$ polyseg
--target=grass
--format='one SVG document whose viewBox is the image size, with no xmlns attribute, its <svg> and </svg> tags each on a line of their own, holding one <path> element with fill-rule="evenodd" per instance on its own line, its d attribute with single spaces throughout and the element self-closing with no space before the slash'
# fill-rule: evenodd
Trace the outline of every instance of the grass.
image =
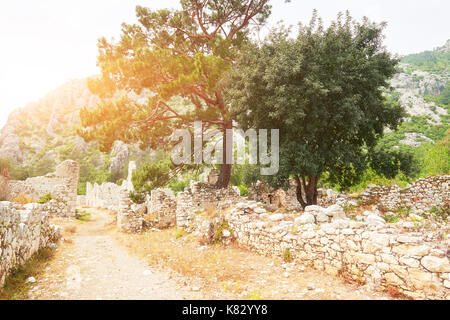
<svg viewBox="0 0 450 320">
<path fill-rule="evenodd" d="M 81 211 L 77 209 L 76 212 L 76 219 L 83 222 L 89 221 L 91 218 L 91 213 L 88 212 L 84 210 L 81 210 Z"/>
<path fill-rule="evenodd" d="M 45 270 L 54 255 L 54 250 L 47 248 L 43 248 L 33 255 L 34 256 L 24 264 L 18 267 L 12 271 L 6 280 L 4 287 L 0 291 L 0 300 L 14 300 L 25 299 L 32 284 L 26 282 L 29 277 L 37 277 Z"/>
<path fill-rule="evenodd" d="M 289 249 L 290 248 L 286 248 L 283 252 L 283 260 L 286 262 L 292 262 L 293 260 L 292 254 L 291 253 Z"/>
<path fill-rule="evenodd" d="M 397 223 L 400 219 L 398 215 L 392 214 L 387 214 L 382 218 L 388 223 Z"/>
</svg>

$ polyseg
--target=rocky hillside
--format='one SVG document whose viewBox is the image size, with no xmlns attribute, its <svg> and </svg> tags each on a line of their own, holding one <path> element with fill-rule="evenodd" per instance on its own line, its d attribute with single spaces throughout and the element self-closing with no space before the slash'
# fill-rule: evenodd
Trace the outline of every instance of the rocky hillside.
<svg viewBox="0 0 450 320">
<path fill-rule="evenodd" d="M 437 48 L 432 51 L 428 51 L 403 57 L 398 67 L 399 71 L 390 82 L 395 91 L 391 98 L 398 101 L 405 109 L 409 116 L 399 130 L 393 133 L 388 133 L 384 139 L 392 145 L 397 145 L 401 144 L 416 147 L 423 143 L 436 141 L 442 139 L 445 133 L 449 128 L 449 106 L 450 90 L 449 81 L 450 71 L 449 67 L 450 53 L 450 40 L 448 40 L 444 46 Z"/>
<path fill-rule="evenodd" d="M 81 137 L 77 136 L 76 131 L 80 125 L 79 110 L 85 106 L 93 108 L 98 104 L 98 98 L 90 93 L 85 83 L 85 78 L 76 80 L 71 80 L 49 93 L 37 102 L 30 103 L 24 107 L 14 111 L 9 115 L 7 123 L 0 131 L 0 159 L 9 160 L 16 169 L 12 177 L 19 179 L 37 175 L 42 175 L 52 171 L 57 163 L 68 158 L 78 160 L 81 166 L 81 181 L 95 181 L 102 182 L 106 180 L 116 181 L 125 176 L 129 159 L 146 155 L 136 147 L 127 145 L 118 140 L 110 154 L 100 152 L 96 143 L 85 143 Z"/>
</svg>

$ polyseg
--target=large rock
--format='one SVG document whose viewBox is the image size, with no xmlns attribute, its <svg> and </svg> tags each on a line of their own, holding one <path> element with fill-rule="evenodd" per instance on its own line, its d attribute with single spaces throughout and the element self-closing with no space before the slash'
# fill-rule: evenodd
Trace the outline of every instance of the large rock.
<svg viewBox="0 0 450 320">
<path fill-rule="evenodd" d="M 372 215 L 368 215 L 365 220 L 369 225 L 376 226 L 382 226 L 386 224 L 386 221 L 382 218 L 379 216 L 375 214 L 370 214 Z"/>
<path fill-rule="evenodd" d="M 117 174 L 121 172 L 126 166 L 128 164 L 130 153 L 127 145 L 121 141 L 116 141 L 114 144 L 113 150 L 111 152 L 112 157 L 109 169 L 113 174 Z"/>
<path fill-rule="evenodd" d="M 426 269 L 432 272 L 450 272 L 450 263 L 448 258 L 447 257 L 441 258 L 434 256 L 426 256 L 422 258 L 421 263 Z"/>
<path fill-rule="evenodd" d="M 315 221 L 315 219 L 313 215 L 307 212 L 305 212 L 299 217 L 295 219 L 295 224 L 307 224 L 314 223 Z"/>
</svg>

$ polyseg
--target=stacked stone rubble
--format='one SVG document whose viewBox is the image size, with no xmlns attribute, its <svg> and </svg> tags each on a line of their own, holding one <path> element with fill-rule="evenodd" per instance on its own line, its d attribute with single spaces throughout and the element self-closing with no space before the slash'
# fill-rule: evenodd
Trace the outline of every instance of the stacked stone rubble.
<svg viewBox="0 0 450 320">
<path fill-rule="evenodd" d="M 27 261 L 30 257 L 40 249 L 46 247 L 55 242 L 61 237 L 59 228 L 49 223 L 48 216 L 49 218 L 48 204 L 44 205 L 35 203 L 28 204 L 24 206 L 9 202 L 0 202 L 0 288 L 3 284 L 10 271 Z"/>
<path fill-rule="evenodd" d="M 77 200 L 77 196 L 79 176 L 79 165 L 76 161 L 66 160 L 57 166 L 55 172 L 42 176 L 29 178 L 23 181 L 11 180 L 8 182 L 9 194 L 6 200 L 11 201 L 19 195 L 21 194 L 32 197 L 34 200 L 38 200 L 43 196 L 50 194 L 55 202 L 58 202 L 58 206 L 53 206 L 56 211 L 52 213 L 61 216 L 74 216 Z"/>
<path fill-rule="evenodd" d="M 440 208 L 450 204 L 450 175 L 446 175 L 444 176 L 433 176 L 418 180 L 404 189 L 401 189 L 397 186 L 370 186 L 366 191 L 361 194 L 365 202 L 377 202 L 383 209 L 390 210 L 394 210 L 400 207 L 406 207 L 420 213 L 426 212 L 432 209 L 433 207 Z"/>
<path fill-rule="evenodd" d="M 264 255 L 274 255 L 283 256 L 288 249 L 291 256 L 302 265 L 307 265 L 334 275 L 346 275 L 362 283 L 366 283 L 375 290 L 392 288 L 409 297 L 420 299 L 450 299 L 450 268 L 449 235 L 444 241 L 440 235 L 448 234 L 450 228 L 443 226 L 441 232 L 415 232 L 413 226 L 398 224 L 387 224 L 374 212 L 367 212 L 364 221 L 354 221 L 345 217 L 342 209 L 337 206 L 326 208 L 314 206 L 301 215 L 287 214 L 268 214 L 262 205 L 253 201 L 244 201 L 235 205 L 233 209 L 224 214 L 224 219 L 231 228 L 226 237 L 233 237 L 239 245 Z M 218 231 L 210 229 L 214 221 L 204 216 L 198 216 L 194 221 L 194 229 L 201 233 L 202 238 L 207 238 Z"/>
</svg>

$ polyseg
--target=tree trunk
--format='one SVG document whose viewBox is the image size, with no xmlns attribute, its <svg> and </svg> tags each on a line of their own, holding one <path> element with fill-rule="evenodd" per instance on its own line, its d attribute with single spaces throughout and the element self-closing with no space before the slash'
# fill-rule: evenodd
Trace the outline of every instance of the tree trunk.
<svg viewBox="0 0 450 320">
<path fill-rule="evenodd" d="M 295 179 L 297 183 L 296 192 L 296 196 L 304 211 L 307 206 L 312 205 L 317 205 L 317 184 L 320 177 L 308 176 L 308 181 L 306 181 L 305 177 L 300 177 L 296 174 Z"/>
<path fill-rule="evenodd" d="M 227 129 L 232 129 L 232 122 L 230 122 L 224 127 L 223 131 L 223 135 L 222 158 L 222 163 L 220 172 L 217 183 L 216 183 L 215 187 L 221 189 L 219 188 L 224 188 L 228 187 L 230 181 L 231 173 L 231 168 L 232 164 L 231 163 L 227 163 L 227 143 L 231 143 L 232 147 L 233 139 L 232 141 L 232 136 L 230 137 L 231 141 L 227 141 L 228 138 L 226 132 Z M 231 148 L 231 152 L 233 152 L 233 149 Z"/>
</svg>

